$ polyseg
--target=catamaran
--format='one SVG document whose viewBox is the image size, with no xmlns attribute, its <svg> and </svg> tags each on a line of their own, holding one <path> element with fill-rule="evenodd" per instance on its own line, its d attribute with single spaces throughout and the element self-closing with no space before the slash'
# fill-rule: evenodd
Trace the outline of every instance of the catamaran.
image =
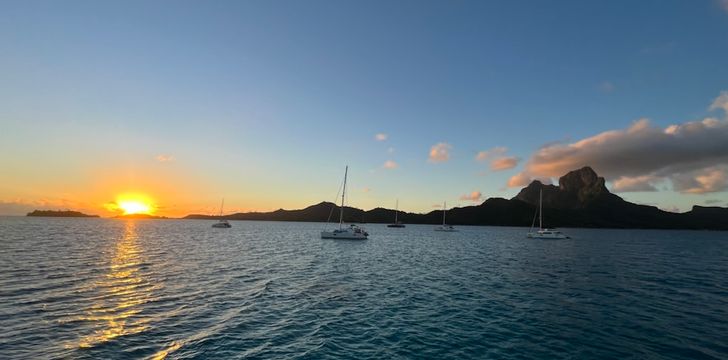
<svg viewBox="0 0 728 360">
<path fill-rule="evenodd" d="M 231 228 L 231 224 L 225 219 L 222 219 L 223 209 L 224 203 L 224 199 L 223 197 L 221 204 L 219 218 L 218 222 L 212 225 L 213 228 Z"/>
<path fill-rule="evenodd" d="M 394 223 L 387 225 L 387 227 L 392 228 L 403 228 L 406 226 L 400 221 L 398 221 L 398 201 L 397 199 L 396 206 L 395 215 L 395 219 Z"/>
<path fill-rule="evenodd" d="M 331 231 L 321 231 L 321 239 L 336 239 L 359 240 L 366 240 L 369 234 L 362 228 L 352 224 L 347 227 L 344 226 L 343 219 L 345 203 L 346 184 L 348 172 L 348 166 L 346 166 L 342 192 L 341 205 L 339 215 L 339 228 Z"/>
<path fill-rule="evenodd" d="M 449 232 L 457 232 L 458 230 L 456 229 L 451 225 L 446 224 L 446 202 L 444 202 L 443 205 L 443 221 L 442 225 L 440 225 L 434 228 L 434 231 Z"/>
<path fill-rule="evenodd" d="M 539 207 L 537 211 L 539 216 L 539 230 L 534 232 L 533 229 L 534 229 L 535 221 L 536 214 L 534 214 L 534 219 L 533 219 L 531 228 L 527 234 L 527 238 L 542 239 L 568 239 L 569 237 L 559 231 L 553 229 L 543 228 L 543 222 L 542 199 L 542 189 L 540 189 L 539 198 Z"/>
</svg>

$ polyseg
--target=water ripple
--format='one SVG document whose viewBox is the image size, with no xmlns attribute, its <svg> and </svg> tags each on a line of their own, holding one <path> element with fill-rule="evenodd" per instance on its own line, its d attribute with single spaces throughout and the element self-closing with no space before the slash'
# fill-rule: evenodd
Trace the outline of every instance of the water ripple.
<svg viewBox="0 0 728 360">
<path fill-rule="evenodd" d="M 233 229 L 212 229 L 207 221 L 127 221 L 90 219 L 0 218 L 0 358 L 78 359 L 115 358 L 179 359 L 194 358 L 298 359 L 465 358 L 630 358 L 715 359 L 728 358 L 728 279 L 728 242 L 722 232 L 569 229 L 574 239 L 563 241 L 536 241 L 523 238 L 523 228 L 465 227 L 457 234 L 436 233 L 427 225 L 394 230 L 370 224 L 371 239 L 365 242 L 319 240 L 320 224 L 256 222 L 235 222 Z"/>
</svg>

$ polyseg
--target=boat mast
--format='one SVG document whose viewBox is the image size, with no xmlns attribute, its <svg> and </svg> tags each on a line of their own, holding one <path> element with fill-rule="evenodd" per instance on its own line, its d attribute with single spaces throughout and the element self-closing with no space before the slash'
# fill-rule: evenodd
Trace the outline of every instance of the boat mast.
<svg viewBox="0 0 728 360">
<path fill-rule="evenodd" d="M 344 185 L 343 183 L 342 198 L 340 212 L 340 229 L 344 228 L 343 227 L 343 219 L 344 203 L 345 199 L 346 185 L 348 170 L 348 165 L 347 165 L 345 170 Z"/>
<path fill-rule="evenodd" d="M 542 188 L 540 189 L 539 208 L 539 228 L 542 229 L 543 229 L 542 220 Z"/>
<path fill-rule="evenodd" d="M 395 222 L 393 223 L 397 224 L 398 223 L 397 218 L 398 220 L 398 200 L 397 198 L 396 203 L 395 218 Z"/>
<path fill-rule="evenodd" d="M 220 213 L 219 217 L 221 218 L 223 213 L 224 202 L 224 198 L 223 197 L 221 204 Z"/>
<path fill-rule="evenodd" d="M 446 202 L 444 202 L 443 205 L 443 227 L 446 223 L 445 221 L 446 209 Z"/>
</svg>

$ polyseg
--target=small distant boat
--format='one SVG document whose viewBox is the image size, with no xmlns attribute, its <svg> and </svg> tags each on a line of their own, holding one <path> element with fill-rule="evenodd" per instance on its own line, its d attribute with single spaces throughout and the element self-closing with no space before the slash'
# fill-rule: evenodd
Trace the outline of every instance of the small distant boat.
<svg viewBox="0 0 728 360">
<path fill-rule="evenodd" d="M 351 224 L 347 227 L 344 226 L 343 219 L 345 200 L 346 184 L 348 172 L 348 165 L 345 170 L 340 211 L 339 228 L 331 231 L 321 231 L 321 239 L 335 239 L 358 240 L 366 240 L 369 234 L 362 228 L 354 224 Z"/>
<path fill-rule="evenodd" d="M 446 202 L 444 202 L 443 205 L 443 224 L 434 228 L 434 231 L 449 232 L 457 232 L 458 230 L 456 229 L 451 225 L 446 224 Z"/>
<path fill-rule="evenodd" d="M 394 223 L 387 225 L 387 227 L 392 228 L 404 228 L 405 226 L 402 222 L 398 221 L 398 201 L 397 199 L 396 206 L 395 215 L 395 219 Z"/>
<path fill-rule="evenodd" d="M 539 230 L 533 231 L 535 223 L 536 214 L 534 214 L 534 217 L 530 231 L 527 233 L 527 237 L 537 239 L 568 239 L 569 237 L 559 231 L 553 229 L 543 228 L 543 222 L 542 199 L 542 189 L 540 189 L 539 200 L 539 207 L 537 211 L 539 215 Z"/>
<path fill-rule="evenodd" d="M 222 219 L 223 209 L 224 203 L 224 199 L 222 199 L 219 218 L 218 222 L 212 225 L 213 228 L 230 228 L 232 227 L 230 223 L 225 219 Z"/>
</svg>

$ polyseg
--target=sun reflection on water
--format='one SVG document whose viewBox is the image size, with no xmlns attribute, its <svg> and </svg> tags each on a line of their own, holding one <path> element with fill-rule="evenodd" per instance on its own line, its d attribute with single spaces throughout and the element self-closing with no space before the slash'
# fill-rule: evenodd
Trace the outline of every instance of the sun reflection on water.
<svg viewBox="0 0 728 360">
<path fill-rule="evenodd" d="M 80 340 L 77 346 L 83 348 L 93 347 L 118 337 L 143 332 L 149 328 L 149 319 L 141 315 L 144 304 L 151 300 L 153 291 L 155 287 L 143 270 L 143 254 L 139 242 L 135 221 L 126 221 L 123 235 L 115 245 L 108 272 L 103 278 L 93 285 L 100 293 L 99 300 L 92 306 L 77 320 L 90 322 L 94 331 Z"/>
</svg>

